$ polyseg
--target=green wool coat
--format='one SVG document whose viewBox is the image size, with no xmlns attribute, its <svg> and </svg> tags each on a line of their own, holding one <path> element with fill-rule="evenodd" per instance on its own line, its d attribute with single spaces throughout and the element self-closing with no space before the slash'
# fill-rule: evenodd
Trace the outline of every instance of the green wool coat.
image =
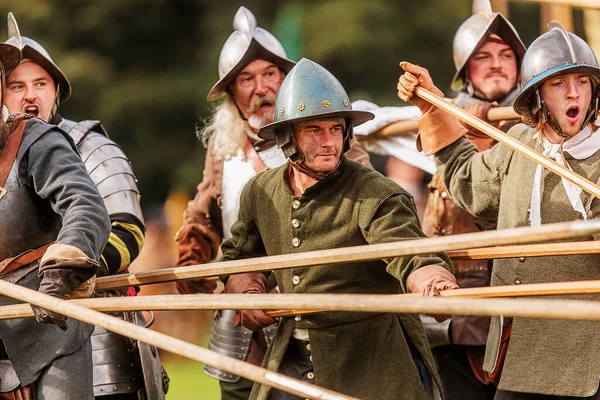
<svg viewBox="0 0 600 400">
<path fill-rule="evenodd" d="M 500 389 L 521 392 L 568 396 L 590 396 L 597 391 L 600 377 L 600 322 L 515 318 L 499 386 Z M 475 215 L 498 220 L 498 229 L 529 226 L 529 212 L 534 176 L 537 164 L 501 144 L 481 154 L 466 138 L 462 138 L 436 154 L 438 170 L 455 202 Z M 567 256 L 494 260 L 491 285 L 503 285 L 600 279 L 600 255 Z M 545 169 L 542 176 L 541 219 L 543 224 L 583 219 L 581 214 L 573 210 L 559 176 Z M 578 160 L 565 153 L 567 162 L 575 172 L 595 183 L 600 182 L 600 151 L 586 159 Z M 503 323 L 500 318 L 493 318 L 489 334 L 484 369 L 492 371 L 496 363 Z M 534 130 L 520 123 L 507 133 L 540 153 L 543 149 L 534 136 Z M 597 218 L 600 213 L 600 202 L 584 191 L 581 196 L 589 218 Z M 562 297 L 573 299 L 600 300 L 600 295 Z M 573 240 L 596 240 L 595 236 Z"/>
<path fill-rule="evenodd" d="M 223 260 L 285 254 L 419 238 L 423 237 L 412 198 L 405 190 L 380 174 L 343 156 L 340 165 L 333 173 L 309 188 L 300 196 L 294 196 L 288 182 L 288 164 L 259 174 L 247 184 L 242 194 L 238 220 L 231 229 L 233 237 L 222 244 Z M 325 313 L 297 318 L 283 318 L 262 366 L 276 372 L 286 350 L 294 328 L 308 329 L 317 385 L 363 399 L 426 399 L 409 348 L 408 341 L 419 352 L 440 388 L 440 382 L 423 327 L 417 315 L 360 313 Z M 407 292 L 406 279 L 413 270 L 429 264 L 439 264 L 451 270 L 449 258 L 444 254 L 431 254 L 422 256 L 400 257 L 383 261 L 360 262 L 283 270 L 275 272 L 280 291 L 284 293 L 350 293 L 393 294 Z M 251 399 L 267 399 L 270 392 L 269 386 L 255 384 Z"/>
</svg>

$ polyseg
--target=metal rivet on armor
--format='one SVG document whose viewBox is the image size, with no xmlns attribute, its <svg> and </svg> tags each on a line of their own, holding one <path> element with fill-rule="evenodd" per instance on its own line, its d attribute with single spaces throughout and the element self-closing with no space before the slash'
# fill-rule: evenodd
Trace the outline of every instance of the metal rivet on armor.
<svg viewBox="0 0 600 400">
<path fill-rule="evenodd" d="M 297 315 L 297 317 L 296 315 L 294 319 L 296 319 L 294 320 L 298 322 L 302 320 L 302 316 L 300 315 Z"/>
<path fill-rule="evenodd" d="M 293 219 L 291 223 L 294 228 L 298 228 L 300 225 L 300 221 L 297 219 Z"/>
<path fill-rule="evenodd" d="M 348 100 L 344 99 L 343 102 L 344 106 L 347 107 L 348 107 L 349 103 Z"/>
<path fill-rule="evenodd" d="M 307 378 L 311 380 L 314 379 L 315 375 L 313 372 L 308 372 L 307 374 Z"/>
<path fill-rule="evenodd" d="M 329 100 L 324 100 L 322 103 L 324 107 L 329 107 L 331 104 Z"/>
<path fill-rule="evenodd" d="M 282 107 L 279 111 L 280 116 L 283 116 L 285 113 L 284 107 L 283 109 Z"/>
<path fill-rule="evenodd" d="M 309 351 L 311 351 L 311 346 L 309 342 L 306 346 L 306 349 Z"/>
<path fill-rule="evenodd" d="M 300 206 L 301 205 L 300 201 L 296 200 L 295 199 L 292 203 L 292 207 L 295 209 L 298 209 Z"/>
<path fill-rule="evenodd" d="M 526 260 L 526 258 L 524 257 L 520 257 L 519 260 L 520 262 L 524 263 Z"/>
<path fill-rule="evenodd" d="M 298 285 L 301 281 L 301 278 L 298 276 L 293 276 L 292 281 L 292 282 L 294 285 Z"/>
<path fill-rule="evenodd" d="M 256 146 L 253 148 L 257 151 L 260 151 L 260 146 Z"/>
<path fill-rule="evenodd" d="M 448 193 L 445 191 L 444 190 L 441 194 L 441 197 L 444 199 L 448 197 Z"/>
<path fill-rule="evenodd" d="M 519 279 L 517 279 L 513 282 L 518 285 L 522 283 L 521 282 Z"/>
<path fill-rule="evenodd" d="M 299 103 L 301 104 L 298 104 L 297 108 L 299 111 L 303 111 L 305 109 L 305 105 L 303 103 Z"/>
<path fill-rule="evenodd" d="M 313 360 L 312 356 L 313 355 L 309 356 L 309 359 L 312 363 Z"/>
<path fill-rule="evenodd" d="M 292 241 L 292 245 L 295 247 L 299 247 L 299 246 L 301 242 L 299 238 L 293 238 Z"/>
</svg>

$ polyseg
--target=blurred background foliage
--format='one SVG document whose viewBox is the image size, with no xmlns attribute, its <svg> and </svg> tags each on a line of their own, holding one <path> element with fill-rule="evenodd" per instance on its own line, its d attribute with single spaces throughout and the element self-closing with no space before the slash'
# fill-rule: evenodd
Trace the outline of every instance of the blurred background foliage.
<svg viewBox="0 0 600 400">
<path fill-rule="evenodd" d="M 401 105 L 394 90 L 400 71 L 397 62 L 406 59 L 429 68 L 435 80 L 446 92 L 454 70 L 452 59 L 452 39 L 458 26 L 471 12 L 471 0 L 332 0 L 328 1 L 300 0 L 281 1 L 179 0 L 0 0 L 0 16 L 12 11 L 16 17 L 23 35 L 36 39 L 46 47 L 73 83 L 73 95 L 59 110 L 69 119 L 101 119 L 112 138 L 123 147 L 133 163 L 138 178 L 145 210 L 160 206 L 170 192 L 179 189 L 192 196 L 201 177 L 205 150 L 195 137 L 195 122 L 210 115 L 211 106 L 204 97 L 217 79 L 217 65 L 220 49 L 232 30 L 232 18 L 238 7 L 244 5 L 254 12 L 260 25 L 279 37 L 293 59 L 308 57 L 320 63 L 334 73 L 346 88 L 352 99 L 364 98 L 382 105 Z M 524 3 L 510 3 L 510 14 L 525 43 L 529 44 L 539 33 L 539 5 Z"/>
</svg>

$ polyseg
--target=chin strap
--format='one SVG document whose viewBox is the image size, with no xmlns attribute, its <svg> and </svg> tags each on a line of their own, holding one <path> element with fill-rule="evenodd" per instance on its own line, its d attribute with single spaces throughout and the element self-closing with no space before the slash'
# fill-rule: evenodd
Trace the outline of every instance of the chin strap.
<svg viewBox="0 0 600 400">
<path fill-rule="evenodd" d="M 336 166 L 336 167 L 329 171 L 325 172 L 318 172 L 308 168 L 305 164 L 292 161 L 291 162 L 292 167 L 298 171 L 306 175 L 315 180 L 319 181 L 323 179 L 329 175 L 334 171 L 335 171 L 340 164 L 341 159 Z"/>
</svg>

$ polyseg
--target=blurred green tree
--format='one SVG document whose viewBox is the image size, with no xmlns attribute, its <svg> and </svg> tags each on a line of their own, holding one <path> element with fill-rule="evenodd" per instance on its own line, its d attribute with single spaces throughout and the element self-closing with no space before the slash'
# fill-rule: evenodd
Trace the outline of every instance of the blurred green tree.
<svg viewBox="0 0 600 400">
<path fill-rule="evenodd" d="M 0 16 L 12 10 L 24 35 L 36 39 L 46 47 L 73 84 L 73 97 L 60 108 L 61 113 L 71 119 L 101 119 L 111 136 L 125 149 L 137 173 L 144 208 L 161 204 L 171 189 L 182 188 L 192 196 L 197 183 L 201 180 L 205 150 L 195 137 L 195 121 L 210 116 L 211 108 L 204 97 L 217 79 L 218 52 L 232 30 L 232 18 L 238 7 L 243 4 L 255 13 L 259 25 L 279 35 L 295 60 L 307 56 L 332 71 L 345 86 L 352 99 L 364 98 L 382 105 L 403 105 L 396 95 L 396 84 L 400 71 L 398 63 L 405 59 L 429 68 L 435 80 L 446 93 L 454 70 L 452 59 L 452 39 L 460 23 L 470 15 L 471 0 L 369 0 L 283 0 L 279 1 L 181 0 L 0 0 Z M 527 45 L 540 32 L 536 4 L 511 4 L 511 16 Z"/>
</svg>

